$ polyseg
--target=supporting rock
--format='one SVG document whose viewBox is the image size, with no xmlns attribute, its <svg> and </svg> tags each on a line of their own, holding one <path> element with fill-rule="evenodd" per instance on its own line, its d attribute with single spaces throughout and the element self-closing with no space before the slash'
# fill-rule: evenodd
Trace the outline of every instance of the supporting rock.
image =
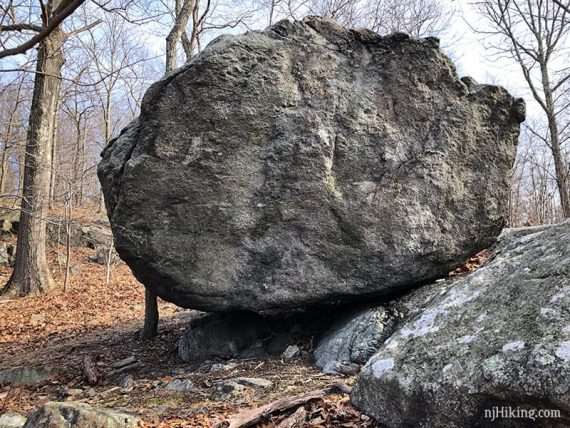
<svg viewBox="0 0 570 428">
<path fill-rule="evenodd" d="M 315 363 L 324 373 L 351 374 L 357 373 L 362 365 L 366 363 L 370 357 L 374 355 L 391 332 L 396 322 L 391 312 L 382 307 L 360 310 L 345 317 L 337 322 L 327 333 L 319 343 L 314 352 Z"/>
<path fill-rule="evenodd" d="M 432 299 L 422 311 L 402 324 L 363 369 L 351 394 L 352 403 L 385 426 L 394 427 L 425 426 L 440 427 L 493 426 L 563 427 L 570 425 L 570 220 L 557 226 L 519 231 L 508 231 L 502 236 L 490 260 L 477 271 L 460 279 L 446 291 Z M 493 410 L 502 408 L 521 409 L 534 412 L 534 419 L 497 419 L 492 423 Z M 555 418 L 537 417 L 540 409 L 558 412 Z"/>
</svg>

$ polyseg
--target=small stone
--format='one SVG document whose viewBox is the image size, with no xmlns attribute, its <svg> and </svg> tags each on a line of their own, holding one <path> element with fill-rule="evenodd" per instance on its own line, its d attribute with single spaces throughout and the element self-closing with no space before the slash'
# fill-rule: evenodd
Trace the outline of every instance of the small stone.
<svg viewBox="0 0 570 428">
<path fill-rule="evenodd" d="M 118 369 L 135 363 L 138 361 L 136 357 L 132 356 L 129 357 L 124 359 L 113 363 L 111 367 L 114 369 Z"/>
<path fill-rule="evenodd" d="M 25 417 L 17 413 L 13 412 L 7 412 L 0 416 L 0 428 L 20 428 L 24 425 L 26 421 Z"/>
<path fill-rule="evenodd" d="M 289 345 L 285 350 L 282 355 L 283 358 L 287 359 L 291 359 L 297 357 L 300 353 L 300 348 L 296 345 Z"/>
<path fill-rule="evenodd" d="M 117 384 L 122 388 L 129 388 L 133 386 L 134 386 L 134 381 L 133 376 L 129 374 L 125 374 L 118 379 Z"/>
<path fill-rule="evenodd" d="M 315 363 L 317 367 L 327 374 L 340 374 L 347 375 L 356 374 L 364 363 L 374 355 L 389 335 L 391 328 L 386 329 L 387 325 L 395 324 L 393 317 L 384 307 L 380 306 L 375 308 L 367 308 L 353 312 L 347 314 L 334 324 L 319 342 L 314 352 Z"/>
<path fill-rule="evenodd" d="M 194 319 L 186 332 L 179 341 L 179 355 L 184 362 L 195 364 L 201 364 L 210 359 L 216 358 L 229 360 L 235 358 L 244 351 L 253 346 L 261 339 L 268 336 L 269 328 L 265 319 L 257 314 L 246 312 L 228 312 L 205 315 Z"/>
<path fill-rule="evenodd" d="M 199 391 L 191 381 L 187 379 L 174 379 L 165 386 L 165 389 L 175 391 L 182 391 L 197 392 Z"/>
<path fill-rule="evenodd" d="M 232 379 L 232 381 L 245 386 L 256 388 L 268 388 L 273 386 L 273 382 L 266 379 L 261 378 L 239 377 Z"/>
<path fill-rule="evenodd" d="M 32 314 L 30 318 L 31 322 L 38 324 L 45 324 L 46 320 L 45 315 L 41 314 Z"/>
<path fill-rule="evenodd" d="M 69 388 L 65 390 L 65 394 L 70 397 L 79 395 L 83 394 L 83 390 L 79 388 Z"/>
<path fill-rule="evenodd" d="M 231 362 L 226 364 L 220 363 L 214 364 L 210 369 L 210 373 L 212 373 L 222 371 L 226 371 L 234 369 L 237 365 L 236 363 Z"/>
<path fill-rule="evenodd" d="M 222 382 L 219 389 L 225 394 L 229 394 L 235 391 L 238 392 L 244 390 L 245 388 L 244 386 L 232 380 L 230 380 Z"/>
</svg>

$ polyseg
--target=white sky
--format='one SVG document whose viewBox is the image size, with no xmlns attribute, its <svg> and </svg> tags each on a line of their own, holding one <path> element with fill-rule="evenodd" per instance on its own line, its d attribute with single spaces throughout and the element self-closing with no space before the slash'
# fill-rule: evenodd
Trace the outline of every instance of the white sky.
<svg viewBox="0 0 570 428">
<path fill-rule="evenodd" d="M 490 83 L 504 86 L 513 96 L 525 98 L 528 116 L 541 116 L 541 109 L 531 96 L 519 65 L 515 61 L 502 58 L 494 58 L 490 50 L 486 48 L 482 33 L 478 34 L 473 30 L 482 30 L 483 21 L 474 8 L 472 1 L 458 0 L 446 0 L 456 10 L 450 31 L 452 39 L 457 38 L 450 48 L 453 52 L 452 56 L 457 67 L 458 73 L 461 77 L 467 75 L 472 77 L 480 83 Z M 443 46 L 446 40 L 442 39 Z"/>
</svg>

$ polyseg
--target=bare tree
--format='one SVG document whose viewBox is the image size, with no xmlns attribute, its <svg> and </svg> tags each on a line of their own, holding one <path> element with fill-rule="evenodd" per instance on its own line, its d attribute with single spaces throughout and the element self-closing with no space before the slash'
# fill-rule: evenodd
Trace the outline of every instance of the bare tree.
<svg viewBox="0 0 570 428">
<path fill-rule="evenodd" d="M 446 30 L 453 15 L 453 10 L 439 0 L 375 0 L 367 3 L 362 14 L 363 18 L 361 22 L 361 25 L 380 33 L 384 33 L 403 32 L 415 37 L 438 36 Z"/>
<path fill-rule="evenodd" d="M 568 13 L 570 13 L 570 5 L 566 3 L 565 3 L 561 0 L 553 0 L 558 6 L 562 8 Z"/>
<path fill-rule="evenodd" d="M 16 296 L 44 293 L 52 289 L 55 285 L 47 265 L 46 252 L 46 222 L 50 178 L 51 150 L 61 72 L 64 60 L 61 48 L 66 36 L 60 27 L 56 26 L 44 37 L 39 42 L 33 98 L 30 112 L 24 171 L 24 185 L 15 266 L 11 277 L 2 291 L 3 295 Z M 64 2 L 50 0 L 42 11 L 44 22 L 48 23 Z"/>
<path fill-rule="evenodd" d="M 518 150 L 514 168 L 510 199 L 510 226 L 522 226 L 557 223 L 561 218 L 556 189 L 556 178 L 553 167 L 552 157 L 549 149 L 544 143 L 544 138 L 537 136 L 548 134 L 548 125 L 536 121 L 532 121 L 523 127 L 519 141 Z"/>
<path fill-rule="evenodd" d="M 548 124 L 548 136 L 540 136 L 549 148 L 553 158 L 558 192 L 564 218 L 570 217 L 570 195 L 567 160 L 562 147 L 561 132 L 559 121 L 567 106 L 560 102 L 563 98 L 565 84 L 570 78 L 570 70 L 567 66 L 568 55 L 565 44 L 567 43 L 570 30 L 570 15 L 567 11 L 567 3 L 557 2 L 550 0 L 527 1 L 523 0 L 489 0 L 478 3 L 479 9 L 490 24 L 490 29 L 486 33 L 494 41 L 493 48 L 498 54 L 514 59 L 520 68 L 532 95 L 544 113 Z"/>
<path fill-rule="evenodd" d="M 85 2 L 85 0 L 60 0 L 56 1 L 48 1 L 47 5 L 40 1 L 39 6 L 41 10 L 42 25 L 31 22 L 13 22 L 8 24 L 0 25 L 0 32 L 17 32 L 22 33 L 28 31 L 37 33 L 21 44 L 11 48 L 6 48 L 0 51 L 0 58 L 26 53 L 30 49 L 37 45 L 57 30 L 61 30 L 60 26 L 64 20 L 74 13 L 75 10 Z M 2 7 L 0 11 L 4 16 L 10 14 L 10 9 L 13 7 L 12 0 L 7 5 Z"/>
<path fill-rule="evenodd" d="M 316 15 L 335 20 L 339 23 L 345 26 L 350 27 L 360 26 L 362 8 L 359 0 L 314 0 L 307 3 L 309 14 Z"/>
<path fill-rule="evenodd" d="M 175 0 L 174 19 L 173 25 L 166 39 L 166 71 L 167 73 L 175 69 L 177 65 L 177 46 L 182 40 L 182 36 L 185 34 L 187 25 L 194 8 L 199 2 L 192 0 Z"/>
<path fill-rule="evenodd" d="M 318 15 L 335 20 L 346 27 L 365 27 L 380 33 L 405 32 L 415 37 L 436 36 L 445 30 L 453 14 L 453 10 L 438 0 L 376 0 L 364 2 L 357 0 L 309 0 L 304 3 L 308 13 Z"/>
<path fill-rule="evenodd" d="M 19 168 L 13 168 L 14 161 L 12 159 L 15 155 L 14 151 L 19 149 L 25 139 L 24 133 L 22 132 L 24 119 L 22 108 L 27 108 L 27 100 L 26 98 L 29 94 L 24 74 L 17 76 L 15 81 L 5 86 L 0 97 L 0 104 L 2 109 L 0 112 L 1 128 L 0 140 L 2 143 L 0 150 L 0 193 L 3 197 L 10 196 L 12 200 L 16 195 L 13 194 L 14 187 L 19 188 L 18 178 L 15 178 Z"/>
<path fill-rule="evenodd" d="M 41 18 L 44 27 L 32 29 L 39 34 L 14 48 L 7 48 L 3 52 L 8 54 L 25 52 L 30 46 L 38 45 L 33 96 L 30 110 L 26 146 L 22 200 L 15 266 L 11 277 L 2 291 L 3 295 L 18 296 L 43 293 L 52 289 L 55 285 L 48 268 L 46 256 L 46 221 L 50 188 L 51 161 L 54 130 L 56 125 L 61 74 L 64 61 L 62 47 L 68 37 L 90 28 L 99 22 L 95 22 L 68 33 L 64 32 L 60 24 L 64 18 L 69 16 L 82 2 L 75 0 L 51 0 L 46 3 L 40 2 Z M 15 22 L 15 15 L 12 15 L 12 23 L 1 28 L 2 32 L 18 31 L 18 28 L 30 29 L 28 23 Z"/>
</svg>

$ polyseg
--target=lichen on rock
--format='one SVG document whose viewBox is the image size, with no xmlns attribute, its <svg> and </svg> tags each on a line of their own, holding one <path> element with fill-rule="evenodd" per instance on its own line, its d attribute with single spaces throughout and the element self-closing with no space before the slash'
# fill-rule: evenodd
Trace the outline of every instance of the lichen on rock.
<svg viewBox="0 0 570 428">
<path fill-rule="evenodd" d="M 570 220 L 561 224 L 528 231 L 507 231 L 501 236 L 490 260 L 478 270 L 458 280 L 443 294 L 432 299 L 424 310 L 404 322 L 363 368 L 351 396 L 353 403 L 386 426 L 395 427 L 420 426 L 444 427 L 491 426 L 491 421 L 484 419 L 485 410 L 491 410 L 493 406 L 529 409 L 546 409 L 560 411 L 560 418 L 517 421 L 535 426 L 554 427 L 568 426 L 570 420 Z M 492 426 L 528 426 L 512 425 L 513 420 L 496 420 Z"/>
</svg>

